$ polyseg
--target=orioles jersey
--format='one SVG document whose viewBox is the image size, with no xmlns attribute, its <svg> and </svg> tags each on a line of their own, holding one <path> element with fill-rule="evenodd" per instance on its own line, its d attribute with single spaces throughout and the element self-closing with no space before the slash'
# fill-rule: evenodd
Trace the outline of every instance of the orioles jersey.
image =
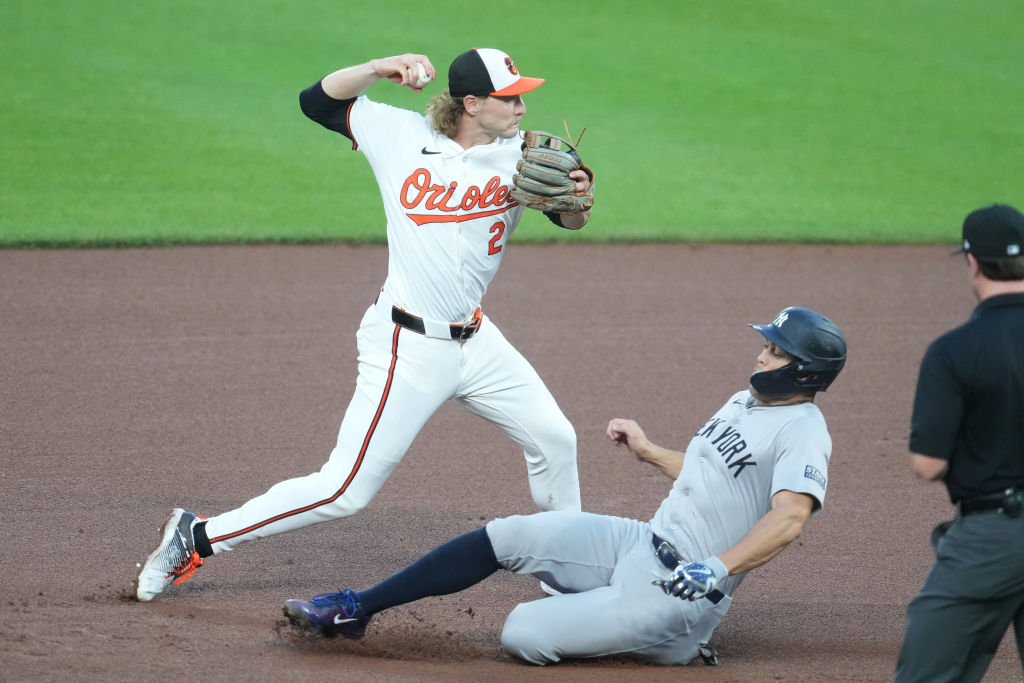
<svg viewBox="0 0 1024 683">
<path fill-rule="evenodd" d="M 427 116 L 371 100 L 365 96 L 343 101 L 330 100 L 318 83 L 302 94 L 303 111 L 312 119 L 351 138 L 354 148 L 365 155 L 375 176 L 384 205 L 390 260 L 384 292 L 395 305 L 424 317 L 455 322 L 471 319 L 499 268 L 510 235 L 522 217 L 523 207 L 509 197 L 517 161 L 522 158 L 521 141 L 516 137 L 463 149 L 459 144 L 434 130 Z"/>
</svg>

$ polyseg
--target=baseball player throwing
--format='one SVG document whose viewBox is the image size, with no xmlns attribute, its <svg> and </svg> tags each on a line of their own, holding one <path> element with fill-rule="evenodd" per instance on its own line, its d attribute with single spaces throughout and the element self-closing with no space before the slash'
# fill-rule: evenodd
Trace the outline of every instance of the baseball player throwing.
<svg viewBox="0 0 1024 683">
<path fill-rule="evenodd" d="M 631 654 L 665 664 L 686 664 L 700 654 L 710 661 L 716 655 L 704 646 L 730 606 L 732 594 L 748 571 L 770 561 L 798 536 L 807 520 L 822 510 L 832 444 L 822 415 L 813 402 L 816 392 L 826 390 L 845 364 L 846 341 L 829 319 L 805 308 L 786 308 L 769 325 L 752 325 L 765 339 L 747 390 L 736 392 L 714 416 L 698 429 L 684 454 L 652 444 L 635 420 L 612 419 L 607 428 L 607 437 L 675 479 L 672 490 L 649 522 L 570 511 L 555 511 L 493 520 L 482 528 L 448 541 L 399 573 L 367 590 L 324 594 L 309 600 L 287 600 L 283 612 L 296 626 L 323 636 L 361 637 L 373 615 L 395 605 L 465 589 L 501 569 L 535 576 L 562 591 L 562 595 L 518 605 L 506 619 L 501 638 L 505 650 L 533 664 L 549 664 L 562 659 Z"/>
<path fill-rule="evenodd" d="M 387 278 L 357 330 L 358 374 L 355 391 L 341 424 L 336 447 L 319 472 L 279 483 L 236 509 L 207 519 L 176 508 L 164 526 L 161 542 L 140 569 L 136 592 L 139 600 L 151 600 L 172 583 L 181 584 L 211 555 L 233 549 L 243 542 L 354 514 L 366 506 L 402 458 L 422 426 L 441 405 L 452 397 L 470 411 L 496 424 L 523 448 L 532 497 L 540 510 L 581 510 L 574 430 L 534 369 L 481 310 L 481 301 L 507 250 L 509 238 L 522 217 L 523 207 L 509 196 L 521 151 L 519 123 L 526 110 L 521 95 L 538 87 L 544 80 L 521 76 L 511 58 L 500 50 L 480 48 L 460 54 L 449 67 L 449 90 L 433 97 L 426 116 L 373 101 L 360 93 L 382 78 L 419 92 L 437 73 L 426 55 L 408 54 L 377 59 L 331 73 L 301 93 L 300 104 L 307 117 L 344 136 L 365 155 L 378 183 L 386 212 L 389 259 Z M 548 215 L 552 222 L 567 229 L 581 229 L 591 215 L 589 211 Z M 591 176 L 579 170 L 569 173 L 581 194 L 591 189 Z"/>
</svg>

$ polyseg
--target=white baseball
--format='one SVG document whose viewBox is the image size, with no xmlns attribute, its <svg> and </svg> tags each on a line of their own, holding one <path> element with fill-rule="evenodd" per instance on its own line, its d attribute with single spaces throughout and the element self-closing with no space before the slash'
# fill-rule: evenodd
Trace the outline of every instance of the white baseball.
<svg viewBox="0 0 1024 683">
<path fill-rule="evenodd" d="M 433 80 L 428 76 L 422 63 L 418 62 L 416 63 L 417 71 L 417 76 L 412 85 L 417 88 L 423 88 Z"/>
</svg>

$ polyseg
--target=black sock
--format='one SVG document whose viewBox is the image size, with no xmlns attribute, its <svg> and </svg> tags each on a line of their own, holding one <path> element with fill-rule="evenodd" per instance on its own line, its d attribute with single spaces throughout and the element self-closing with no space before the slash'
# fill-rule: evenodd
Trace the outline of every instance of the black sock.
<svg viewBox="0 0 1024 683">
<path fill-rule="evenodd" d="M 214 555 L 212 547 L 205 530 L 206 521 L 201 521 L 191 528 L 196 551 L 202 559 Z"/>
<path fill-rule="evenodd" d="M 368 615 L 429 596 L 445 595 L 463 590 L 485 579 L 500 568 L 485 528 L 481 528 L 452 539 L 432 550 L 415 562 L 396 574 L 372 587 L 358 593 L 360 602 Z"/>
</svg>

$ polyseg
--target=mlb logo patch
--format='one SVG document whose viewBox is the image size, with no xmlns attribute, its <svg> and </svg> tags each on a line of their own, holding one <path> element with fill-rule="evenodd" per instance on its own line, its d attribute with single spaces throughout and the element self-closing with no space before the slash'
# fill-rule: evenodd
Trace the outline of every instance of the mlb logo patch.
<svg viewBox="0 0 1024 683">
<path fill-rule="evenodd" d="M 821 471 L 814 467 L 810 466 L 805 466 L 804 477 L 815 481 L 824 489 L 826 486 L 826 478 Z"/>
</svg>

